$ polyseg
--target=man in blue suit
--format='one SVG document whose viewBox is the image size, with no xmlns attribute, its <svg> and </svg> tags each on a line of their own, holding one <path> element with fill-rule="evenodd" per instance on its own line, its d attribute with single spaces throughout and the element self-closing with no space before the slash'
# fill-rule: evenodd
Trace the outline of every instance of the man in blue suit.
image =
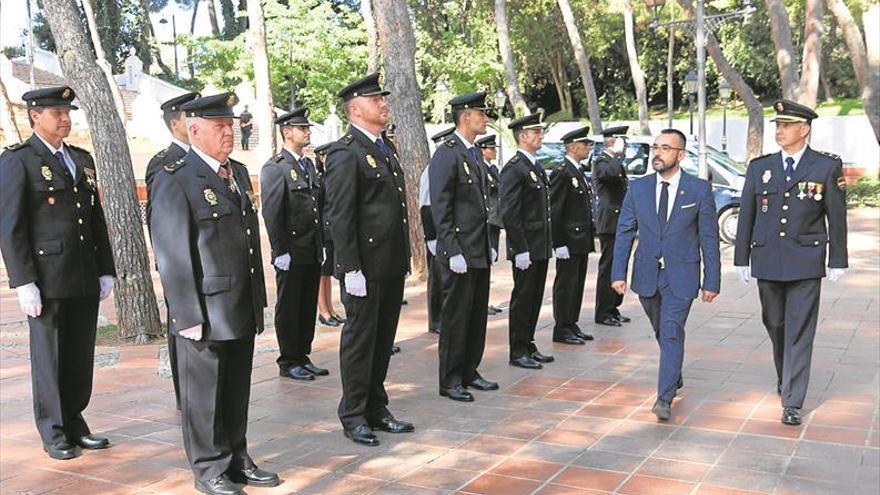
<svg viewBox="0 0 880 495">
<path fill-rule="evenodd" d="M 627 271 L 632 245 L 637 233 L 640 239 L 635 255 L 631 288 L 637 293 L 651 323 L 661 351 L 658 384 L 658 397 L 651 411 L 661 420 L 668 420 L 671 415 L 671 402 L 682 384 L 681 376 L 684 348 L 685 326 L 691 305 L 701 287 L 703 302 L 713 302 L 720 290 L 720 255 L 715 203 L 710 183 L 683 172 L 678 164 L 685 158 L 686 137 L 679 131 L 667 128 L 658 135 L 652 147 L 652 165 L 656 173 L 633 181 L 624 200 L 617 228 L 612 269 L 612 288 L 620 295 L 625 293 Z M 700 284 L 700 269 L 701 255 L 703 264 L 703 280 Z"/>
</svg>

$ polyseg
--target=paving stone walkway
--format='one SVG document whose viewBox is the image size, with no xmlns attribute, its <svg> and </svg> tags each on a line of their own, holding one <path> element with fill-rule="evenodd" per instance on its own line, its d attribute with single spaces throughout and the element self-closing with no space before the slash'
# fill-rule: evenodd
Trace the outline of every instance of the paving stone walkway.
<svg viewBox="0 0 880 495">
<path fill-rule="evenodd" d="M 621 310 L 634 321 L 620 329 L 592 325 L 593 287 L 588 287 L 581 327 L 597 337 L 583 348 L 552 344 L 551 268 L 537 338 L 539 348 L 556 356 L 556 362 L 535 373 L 507 366 L 507 311 L 490 319 L 482 375 L 502 383 L 500 392 L 477 392 L 474 404 L 460 404 L 437 395 L 437 337 L 427 333 L 424 284 L 409 284 L 397 340 L 404 352 L 393 357 L 387 384 L 393 413 L 416 424 L 417 432 L 406 435 L 379 434 L 382 444 L 379 448 L 359 447 L 343 437 L 335 412 L 340 394 L 337 329 L 320 328 L 312 360 L 330 369 L 332 375 L 304 385 L 277 376 L 274 333 L 270 330 L 257 339 L 248 436 L 251 454 L 262 467 L 280 472 L 285 483 L 273 489 L 248 488 L 249 494 L 392 494 L 577 495 L 612 493 L 635 495 L 696 494 L 877 494 L 880 489 L 880 379 L 880 210 L 852 210 L 850 214 L 850 271 L 840 284 L 824 283 L 805 422 L 801 427 L 782 426 L 768 339 L 762 326 L 755 282 L 743 287 L 732 273 L 732 249 L 725 247 L 722 294 L 714 304 L 695 303 L 688 323 L 684 375 L 685 385 L 669 424 L 658 423 L 650 412 L 655 393 L 658 350 L 636 296 L 628 295 Z M 49 460 L 42 451 L 32 417 L 26 326 L 21 321 L 14 294 L 4 286 L 0 298 L 0 494 L 70 494 L 193 493 L 192 479 L 186 463 L 170 381 L 160 369 L 161 344 L 96 349 L 99 359 L 92 402 L 85 415 L 93 430 L 110 437 L 115 446 L 65 462 Z M 495 265 L 492 300 L 506 307 L 512 282 L 509 263 Z M 597 256 L 591 256 L 587 285 L 594 285 Z M 101 308 L 103 315 L 113 320 L 112 303 Z"/>
</svg>

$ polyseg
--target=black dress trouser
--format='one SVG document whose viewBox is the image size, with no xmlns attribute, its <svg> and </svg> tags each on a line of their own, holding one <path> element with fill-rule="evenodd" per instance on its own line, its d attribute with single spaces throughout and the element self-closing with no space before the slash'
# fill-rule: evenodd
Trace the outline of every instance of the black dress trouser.
<svg viewBox="0 0 880 495">
<path fill-rule="evenodd" d="M 578 329 L 577 323 L 579 319 L 581 310 L 587 270 L 588 260 L 588 254 L 571 254 L 569 259 L 556 259 L 556 272 L 553 287 L 554 340 L 574 336 L 573 330 Z"/>
<path fill-rule="evenodd" d="M 600 322 L 607 316 L 614 316 L 619 314 L 618 307 L 622 304 L 623 296 L 615 292 L 611 287 L 611 274 L 615 240 L 615 234 L 599 234 L 598 236 L 600 243 L 600 258 L 598 264 L 596 290 L 596 301 L 594 318 L 596 322 Z"/>
<path fill-rule="evenodd" d="M 527 270 L 519 270 L 514 263 L 513 270 L 514 285 L 510 301 L 509 327 L 510 359 L 514 360 L 526 355 L 530 355 L 536 348 L 533 341 L 543 299 L 546 278 L 548 267 L 548 260 L 533 261 Z"/>
<path fill-rule="evenodd" d="M 432 254 L 426 248 L 426 257 L 428 269 L 427 292 L 428 314 L 428 326 L 430 330 L 439 331 L 441 328 L 441 314 L 443 302 L 443 273 L 440 264 Z"/>
<path fill-rule="evenodd" d="M 291 265 L 287 271 L 276 269 L 277 300 L 275 307 L 275 328 L 280 354 L 276 361 L 280 369 L 286 370 L 292 366 L 301 366 L 311 363 L 309 356 L 314 338 L 317 312 L 317 302 L 322 266 L 316 263 L 305 265 Z"/>
<path fill-rule="evenodd" d="M 465 385 L 480 377 L 477 369 L 482 359 L 485 346 L 490 272 L 489 268 L 480 269 L 470 268 L 463 274 L 454 273 L 446 266 L 435 259 L 435 264 L 440 265 L 443 273 L 444 289 L 444 297 L 441 321 L 442 332 L 439 339 L 439 385 L 441 389 L 448 389 L 460 385 Z"/>
</svg>

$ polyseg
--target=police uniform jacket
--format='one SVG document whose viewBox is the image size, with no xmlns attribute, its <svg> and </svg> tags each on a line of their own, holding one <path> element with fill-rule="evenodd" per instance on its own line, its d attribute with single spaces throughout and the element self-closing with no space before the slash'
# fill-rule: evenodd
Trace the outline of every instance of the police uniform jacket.
<svg viewBox="0 0 880 495">
<path fill-rule="evenodd" d="M 615 234 L 621 207 L 628 185 L 626 171 L 623 165 L 623 156 L 610 156 L 605 152 L 595 159 L 592 168 L 592 175 L 595 192 L 598 202 L 596 213 L 596 234 Z"/>
<path fill-rule="evenodd" d="M 437 257 L 447 263 L 453 256 L 462 255 L 470 268 L 488 268 L 491 263 L 490 243 L 488 229 L 488 187 L 485 169 L 480 156 L 474 158 L 458 136 L 453 135 L 436 149 L 429 166 L 429 180 L 431 200 L 431 211 L 437 233 Z M 478 153 L 478 149 L 474 146 L 473 150 Z"/>
<path fill-rule="evenodd" d="M 376 144 L 357 128 L 351 126 L 347 133 L 328 149 L 325 167 L 326 213 L 329 218 L 335 253 L 334 275 L 341 280 L 347 272 L 361 270 L 367 280 L 391 279 L 405 276 L 409 269 L 410 251 L 405 177 L 392 143 L 385 141 L 391 152 L 387 158 Z"/>
<path fill-rule="evenodd" d="M 94 161 L 86 150 L 65 144 L 66 151 L 76 164 L 76 175 L 73 180 L 69 179 L 67 166 L 59 161 L 37 136 L 33 135 L 26 141 L 7 148 L 0 157 L 0 246 L 8 274 L 9 284 L 12 288 L 36 282 L 44 298 L 98 297 L 100 290 L 98 278 L 103 275 L 115 275 L 115 271 L 106 223 L 97 188 Z"/>
<path fill-rule="evenodd" d="M 145 172 L 145 182 L 147 194 L 146 213 L 146 221 L 148 226 L 151 212 L 150 194 L 152 183 L 156 173 L 162 171 L 164 165 L 176 162 L 185 156 L 187 151 L 175 143 L 171 143 L 167 148 L 161 151 L 151 158 Z"/>
<path fill-rule="evenodd" d="M 735 246 L 735 266 L 751 265 L 752 276 L 758 279 L 778 281 L 790 281 L 825 277 L 826 256 L 829 268 L 844 268 L 848 267 L 845 184 L 840 157 L 815 151 L 807 147 L 798 163 L 791 181 L 786 181 L 781 151 L 754 159 L 748 167 L 741 203 Z"/>
<path fill-rule="evenodd" d="M 529 251 L 531 261 L 548 259 L 552 256 L 550 195 L 549 179 L 538 164 L 533 165 L 523 153 L 517 152 L 501 171 L 500 184 L 500 203 L 501 215 L 507 238 L 508 259 L 513 260 L 516 254 Z"/>
<path fill-rule="evenodd" d="M 563 164 L 553 170 L 550 176 L 550 189 L 552 237 L 554 247 L 567 246 L 571 254 L 586 254 L 594 251 L 593 229 L 591 195 L 585 178 L 579 167 L 575 165 L 566 158 Z"/>
<path fill-rule="evenodd" d="M 485 168 L 487 172 L 488 194 L 489 222 L 493 227 L 503 228 L 503 223 L 501 218 L 501 214 L 499 206 L 500 190 L 500 177 L 498 169 L 496 165 L 484 162 Z M 495 246 L 496 250 L 499 247 Z"/>
<path fill-rule="evenodd" d="M 286 253 L 290 253 L 292 265 L 321 264 L 323 255 L 323 225 L 321 217 L 321 186 L 314 164 L 309 160 L 309 173 L 312 180 L 306 177 L 300 164 L 288 150 L 284 149 L 280 153 L 265 163 L 261 172 L 261 192 L 262 212 L 271 247 L 271 254 L 273 259 Z"/>
<path fill-rule="evenodd" d="M 229 160 L 240 194 L 238 199 L 216 172 L 191 149 L 183 159 L 165 166 L 163 172 L 156 174 L 153 185 L 151 228 L 157 263 L 174 330 L 184 329 L 203 324 L 203 339 L 221 341 L 253 337 L 255 324 L 258 334 L 263 328 L 263 308 L 267 305 L 261 258 L 258 214 L 247 169 L 239 162 Z"/>
</svg>

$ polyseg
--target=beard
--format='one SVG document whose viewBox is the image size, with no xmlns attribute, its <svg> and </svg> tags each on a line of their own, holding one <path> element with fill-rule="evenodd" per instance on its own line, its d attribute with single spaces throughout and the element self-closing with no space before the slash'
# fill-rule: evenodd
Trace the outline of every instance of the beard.
<svg viewBox="0 0 880 495">
<path fill-rule="evenodd" d="M 657 173 L 664 172 L 676 166 L 678 162 L 666 162 L 659 157 L 655 157 L 652 161 L 652 166 Z"/>
</svg>

